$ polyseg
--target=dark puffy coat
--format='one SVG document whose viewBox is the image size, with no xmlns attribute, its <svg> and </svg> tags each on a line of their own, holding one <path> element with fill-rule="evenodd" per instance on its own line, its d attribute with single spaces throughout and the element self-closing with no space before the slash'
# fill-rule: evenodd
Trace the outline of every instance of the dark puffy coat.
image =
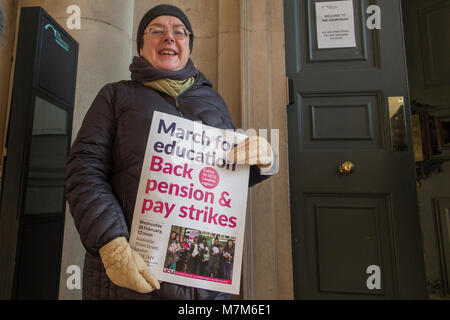
<svg viewBox="0 0 450 320">
<path fill-rule="evenodd" d="M 193 120 L 201 120 L 204 124 L 224 129 L 234 128 L 225 102 L 212 88 L 211 83 L 198 71 L 195 83 L 179 97 L 175 104 L 175 99 L 145 86 L 139 81 L 122 81 L 103 86 L 85 117 L 77 137 L 72 146 L 66 165 L 66 196 L 77 229 L 86 251 L 83 279 L 83 299 L 230 299 L 232 295 L 166 283 L 163 283 L 160 290 L 147 294 L 142 294 L 114 285 L 107 276 L 98 252 L 101 247 L 117 237 L 124 236 L 128 239 L 149 130 L 153 114 L 155 110 L 174 115 L 181 115 Z M 265 176 L 260 176 L 255 166 L 251 170 L 250 185 L 262 180 Z"/>
</svg>

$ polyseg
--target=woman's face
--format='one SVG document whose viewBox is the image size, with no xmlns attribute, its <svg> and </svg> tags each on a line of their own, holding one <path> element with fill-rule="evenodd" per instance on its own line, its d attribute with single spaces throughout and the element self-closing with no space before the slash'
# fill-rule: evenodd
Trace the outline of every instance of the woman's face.
<svg viewBox="0 0 450 320">
<path fill-rule="evenodd" d="M 174 71 L 183 69 L 186 65 L 190 55 L 189 44 L 189 37 L 182 39 L 176 39 L 172 33 L 168 31 L 161 39 L 153 38 L 149 35 L 145 33 L 143 36 L 143 46 L 140 50 L 140 55 L 144 57 L 153 67 L 164 70 L 170 70 Z M 146 33 L 150 27 L 155 26 L 162 27 L 168 30 L 181 26 L 185 27 L 179 18 L 171 16 L 159 16 L 150 22 L 145 31 Z"/>
</svg>

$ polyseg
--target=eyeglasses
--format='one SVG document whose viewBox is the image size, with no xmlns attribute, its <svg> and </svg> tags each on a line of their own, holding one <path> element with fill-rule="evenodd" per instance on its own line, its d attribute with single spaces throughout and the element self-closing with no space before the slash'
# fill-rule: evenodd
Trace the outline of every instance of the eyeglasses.
<svg viewBox="0 0 450 320">
<path fill-rule="evenodd" d="M 163 27 L 159 26 L 153 26 L 155 27 L 151 27 L 143 34 L 147 34 L 152 38 L 159 39 L 165 36 L 169 30 Z M 170 29 L 170 30 L 174 37 L 179 40 L 182 40 L 188 37 L 191 33 L 190 31 L 185 28 L 181 26 Z"/>
</svg>

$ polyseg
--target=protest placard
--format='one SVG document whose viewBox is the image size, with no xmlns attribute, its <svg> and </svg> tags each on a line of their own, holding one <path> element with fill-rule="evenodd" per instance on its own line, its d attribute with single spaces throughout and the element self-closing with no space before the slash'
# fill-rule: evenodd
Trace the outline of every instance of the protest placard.
<svg viewBox="0 0 450 320">
<path fill-rule="evenodd" d="M 197 122 L 163 113 L 155 112 L 153 118 L 147 144 L 134 212 L 130 237 L 130 246 L 140 253 L 157 279 L 166 282 L 235 294 L 239 293 L 249 173 L 249 166 L 226 163 L 226 154 L 247 137 L 236 132 L 210 127 Z"/>
</svg>

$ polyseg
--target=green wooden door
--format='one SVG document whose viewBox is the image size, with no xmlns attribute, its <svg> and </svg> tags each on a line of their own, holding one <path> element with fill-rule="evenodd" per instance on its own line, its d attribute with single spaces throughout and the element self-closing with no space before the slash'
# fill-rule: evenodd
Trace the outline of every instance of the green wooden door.
<svg viewBox="0 0 450 320">
<path fill-rule="evenodd" d="M 323 10 L 336 8 L 334 1 L 326 3 L 316 0 L 285 0 L 286 63 L 288 77 L 293 81 L 292 104 L 288 106 L 289 153 L 294 291 L 296 299 L 368 299 L 427 298 L 420 227 L 418 216 L 414 161 L 410 125 L 410 118 L 402 27 L 401 5 L 399 0 L 351 0 L 354 24 L 354 45 L 337 48 L 338 41 L 319 50 L 320 38 L 332 35 L 328 24 L 317 25 L 316 16 L 324 18 Z M 380 10 L 381 29 L 369 29 L 366 23 L 371 14 L 366 14 L 369 5 L 377 5 Z M 340 165 L 347 161 L 353 163 L 353 172 L 346 174 L 339 171 Z"/>
</svg>

